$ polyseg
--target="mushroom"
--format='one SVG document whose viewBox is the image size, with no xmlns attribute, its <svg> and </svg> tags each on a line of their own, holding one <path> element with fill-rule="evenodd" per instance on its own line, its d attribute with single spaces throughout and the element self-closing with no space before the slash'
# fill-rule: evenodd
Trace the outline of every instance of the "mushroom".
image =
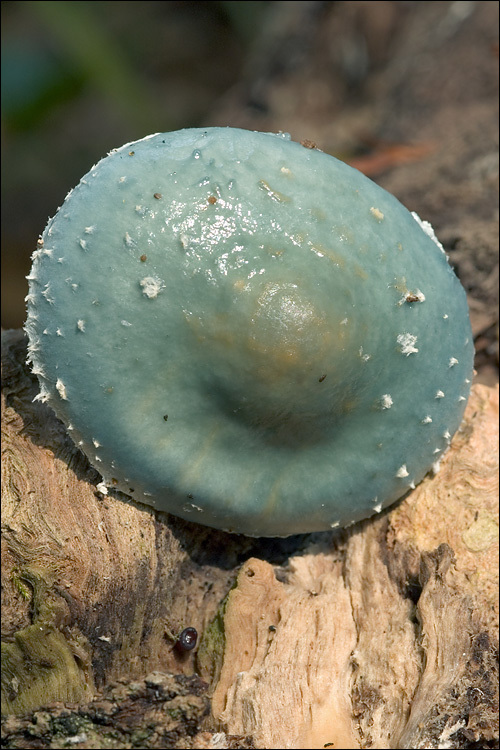
<svg viewBox="0 0 500 750">
<path fill-rule="evenodd" d="M 153 135 L 113 151 L 87 173 L 49 222 L 34 253 L 28 295 L 29 360 L 40 382 L 39 400 L 47 401 L 104 479 L 100 489 L 115 488 L 159 509 L 212 527 L 253 536 L 285 536 L 348 525 L 382 510 L 413 488 L 442 457 L 460 424 L 469 393 L 473 364 L 473 344 L 465 294 L 431 228 L 365 176 L 331 156 L 291 141 L 288 135 L 208 127 Z"/>
</svg>

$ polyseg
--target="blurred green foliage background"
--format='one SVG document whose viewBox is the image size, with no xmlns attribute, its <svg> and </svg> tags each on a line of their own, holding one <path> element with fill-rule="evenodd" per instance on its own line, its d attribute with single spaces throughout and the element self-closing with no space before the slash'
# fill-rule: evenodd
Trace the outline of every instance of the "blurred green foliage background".
<svg viewBox="0 0 500 750">
<path fill-rule="evenodd" d="M 265 21 L 269 2 L 247 2 L 103 1 L 30 0 L 2 2 L 2 227 L 2 327 L 20 327 L 24 321 L 24 297 L 28 291 L 25 280 L 36 239 L 67 193 L 87 170 L 111 149 L 150 133 L 204 125 L 216 102 L 239 80 L 250 44 Z"/>
</svg>

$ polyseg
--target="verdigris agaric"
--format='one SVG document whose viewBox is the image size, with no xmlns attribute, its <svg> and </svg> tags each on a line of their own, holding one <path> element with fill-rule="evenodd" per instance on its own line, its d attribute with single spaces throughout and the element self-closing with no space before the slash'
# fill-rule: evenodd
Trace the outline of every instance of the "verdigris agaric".
<svg viewBox="0 0 500 750">
<path fill-rule="evenodd" d="M 473 361 L 473 346 L 466 296 L 430 226 L 362 174 L 323 152 L 291 142 L 288 135 L 209 127 L 153 135 L 113 151 L 88 172 L 47 225 L 33 256 L 28 301 L 29 357 L 40 383 L 39 399 L 47 401 L 103 477 L 101 488 L 112 487 L 156 508 L 213 527 L 254 536 L 281 536 L 344 526 L 378 512 L 413 488 L 443 455 L 461 421 L 469 393 Z"/>
</svg>

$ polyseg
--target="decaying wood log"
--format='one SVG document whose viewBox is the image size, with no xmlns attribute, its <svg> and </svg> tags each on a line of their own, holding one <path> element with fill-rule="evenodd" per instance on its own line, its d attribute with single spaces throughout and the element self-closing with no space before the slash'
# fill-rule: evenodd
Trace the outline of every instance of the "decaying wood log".
<svg viewBox="0 0 500 750">
<path fill-rule="evenodd" d="M 106 747 L 138 747 L 131 738 L 146 712 L 152 732 L 141 735 L 141 747 L 381 748 L 428 747 L 495 747 L 498 693 L 494 655 L 498 645 L 498 513 L 497 434 L 498 390 L 475 385 L 462 426 L 436 476 L 430 476 L 392 509 L 346 530 L 274 540 L 257 540 L 210 530 L 140 506 L 122 495 L 102 497 L 95 489 L 99 479 L 47 406 L 32 401 L 38 387 L 25 367 L 25 339 L 19 331 L 3 335 L 3 536 L 2 553 L 3 639 L 2 712 L 12 715 L 4 725 L 4 747 L 52 747 L 49 729 L 40 741 L 32 728 L 61 713 L 61 704 L 74 704 L 64 716 L 85 716 L 98 734 L 82 733 L 77 747 L 96 747 L 108 705 L 117 706 L 117 682 L 132 684 L 127 711 L 108 715 L 117 732 Z M 181 675 L 182 695 L 211 695 L 211 718 L 205 697 L 191 700 L 189 711 L 179 697 L 185 731 L 165 726 L 166 707 L 148 714 L 145 705 L 175 699 L 172 679 L 161 672 Z M 203 636 L 197 652 L 179 653 L 169 636 L 190 624 Z M 185 687 L 195 672 L 208 686 Z M 117 731 L 125 715 L 129 734 Z M 60 706 L 44 712 L 40 708 L 57 702 Z M 32 744 L 25 744 L 28 725 Z"/>
</svg>

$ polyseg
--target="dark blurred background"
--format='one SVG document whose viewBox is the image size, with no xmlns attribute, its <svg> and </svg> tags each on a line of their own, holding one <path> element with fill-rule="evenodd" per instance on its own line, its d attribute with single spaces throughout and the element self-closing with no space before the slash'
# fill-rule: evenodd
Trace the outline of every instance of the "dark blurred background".
<svg viewBox="0 0 500 750">
<path fill-rule="evenodd" d="M 198 126 L 221 125 L 289 132 L 294 140 L 312 139 L 322 149 L 356 166 L 433 224 L 468 292 L 479 365 L 487 380 L 497 377 L 498 349 L 498 3 L 485 0 L 421 1 L 352 0 L 348 2 L 284 1 L 187 2 L 35 0 L 2 2 L 2 327 L 22 326 L 30 258 L 38 237 L 69 191 L 92 165 L 113 148 L 151 133 Z"/>
<path fill-rule="evenodd" d="M 153 132 L 173 130 L 203 124 L 214 102 L 239 79 L 247 50 L 265 17 L 267 2 L 72 2 L 2 2 L 2 182 L 3 186 L 2 257 L 3 271 L 2 326 L 15 328 L 24 322 L 25 276 L 28 272 L 30 254 L 49 217 L 53 215 L 68 191 L 90 167 L 112 148 Z"/>
</svg>

